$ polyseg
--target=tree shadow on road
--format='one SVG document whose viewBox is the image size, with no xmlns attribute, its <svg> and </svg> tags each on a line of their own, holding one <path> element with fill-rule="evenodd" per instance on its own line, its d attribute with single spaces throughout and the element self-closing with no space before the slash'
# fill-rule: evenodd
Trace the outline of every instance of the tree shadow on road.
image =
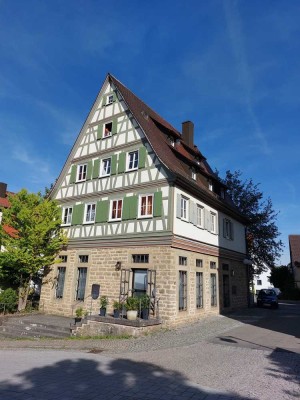
<svg viewBox="0 0 300 400">
<path fill-rule="evenodd" d="M 90 400 L 94 399 L 101 400 L 155 400 L 159 399 L 168 400 L 178 400 L 199 399 L 211 400 L 215 399 L 222 400 L 250 400 L 250 397 L 242 397 L 233 393 L 228 394 L 220 391 L 211 391 L 190 382 L 180 373 L 143 362 L 136 362 L 126 359 L 111 360 L 104 357 L 97 359 L 97 355 L 84 354 L 80 359 L 73 356 L 63 355 L 61 360 L 52 364 L 38 368 L 34 368 L 15 375 L 8 380 L 0 382 L 0 400 L 33 400 L 37 399 L 50 400 L 60 399 L 64 400 L 79 399 Z M 45 354 L 41 352 L 41 357 Z"/>
</svg>

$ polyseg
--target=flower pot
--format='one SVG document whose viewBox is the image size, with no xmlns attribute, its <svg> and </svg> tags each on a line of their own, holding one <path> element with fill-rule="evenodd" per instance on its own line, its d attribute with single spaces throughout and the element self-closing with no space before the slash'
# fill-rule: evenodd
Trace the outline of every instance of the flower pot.
<svg viewBox="0 0 300 400">
<path fill-rule="evenodd" d="M 100 308 L 100 312 L 99 315 L 102 316 L 106 316 L 106 308 Z"/>
<path fill-rule="evenodd" d="M 114 309 L 114 315 L 113 313 L 114 317 L 115 318 L 119 318 L 120 316 L 120 310 L 118 309 Z"/>
<path fill-rule="evenodd" d="M 75 317 L 75 324 L 81 322 L 82 320 L 82 318 L 80 317 Z"/>
<path fill-rule="evenodd" d="M 138 311 L 136 310 L 128 310 L 127 313 L 127 319 L 130 320 L 136 320 L 137 318 Z"/>
<path fill-rule="evenodd" d="M 149 309 L 147 308 L 143 309 L 142 309 L 141 313 L 142 317 L 142 319 L 147 320 L 149 319 Z"/>
</svg>

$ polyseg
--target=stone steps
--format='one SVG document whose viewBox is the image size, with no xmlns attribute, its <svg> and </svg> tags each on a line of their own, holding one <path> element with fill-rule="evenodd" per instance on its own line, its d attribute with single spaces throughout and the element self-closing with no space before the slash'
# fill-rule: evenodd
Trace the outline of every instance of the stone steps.
<svg viewBox="0 0 300 400">
<path fill-rule="evenodd" d="M 0 319 L 0 337 L 19 338 L 41 338 L 45 337 L 54 338 L 63 338 L 70 337 L 70 326 L 74 319 L 64 317 L 36 314 L 31 316 L 5 317 Z"/>
</svg>

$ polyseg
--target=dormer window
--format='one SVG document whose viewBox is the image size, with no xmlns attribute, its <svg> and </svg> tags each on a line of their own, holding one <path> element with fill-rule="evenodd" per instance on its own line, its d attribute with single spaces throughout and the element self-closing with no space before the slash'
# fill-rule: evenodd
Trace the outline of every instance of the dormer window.
<svg viewBox="0 0 300 400">
<path fill-rule="evenodd" d="M 225 193 L 224 188 L 221 188 L 220 193 L 221 198 L 224 199 L 225 197 Z"/>
<path fill-rule="evenodd" d="M 104 138 L 109 137 L 112 135 L 112 122 L 109 122 L 104 125 L 104 129 L 103 136 Z"/>
<path fill-rule="evenodd" d="M 173 137 L 169 136 L 168 138 L 169 142 L 173 148 L 175 146 L 175 142 Z"/>
<path fill-rule="evenodd" d="M 213 185 L 212 180 L 208 180 L 208 186 L 210 191 L 213 191 Z"/>
<path fill-rule="evenodd" d="M 200 160 L 197 156 L 195 159 L 195 160 L 198 165 L 200 165 Z"/>
<path fill-rule="evenodd" d="M 191 175 L 193 180 L 197 180 L 196 179 L 197 175 L 196 177 L 196 172 L 194 168 L 191 168 Z"/>
</svg>

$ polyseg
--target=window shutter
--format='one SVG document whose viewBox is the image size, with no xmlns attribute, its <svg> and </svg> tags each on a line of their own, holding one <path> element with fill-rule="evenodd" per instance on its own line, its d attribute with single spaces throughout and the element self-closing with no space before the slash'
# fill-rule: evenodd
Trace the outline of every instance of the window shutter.
<svg viewBox="0 0 300 400">
<path fill-rule="evenodd" d="M 156 217 L 161 217 L 162 215 L 162 191 L 159 191 L 154 193 L 154 201 L 153 216 Z"/>
<path fill-rule="evenodd" d="M 177 194 L 177 198 L 176 211 L 176 216 L 177 218 L 181 218 L 181 195 L 179 194 Z"/>
<path fill-rule="evenodd" d="M 146 148 L 144 146 L 139 149 L 139 155 L 138 166 L 139 170 L 140 168 L 144 168 L 145 167 L 146 153 Z"/>
<path fill-rule="evenodd" d="M 234 225 L 231 221 L 230 226 L 230 239 L 233 240 L 234 240 Z"/>
<path fill-rule="evenodd" d="M 227 219 L 223 218 L 223 237 L 226 238 L 226 220 Z"/>
<path fill-rule="evenodd" d="M 210 232 L 211 232 L 211 218 L 210 211 L 206 209 L 205 210 L 205 229 Z"/>
<path fill-rule="evenodd" d="M 71 184 L 76 182 L 76 181 L 77 165 L 72 165 L 71 172 L 70 180 L 69 183 Z"/>
<path fill-rule="evenodd" d="M 94 159 L 93 172 L 93 176 L 92 174 L 93 179 L 95 179 L 99 177 L 100 165 L 100 159 L 96 159 L 95 161 Z"/>
<path fill-rule="evenodd" d="M 189 202 L 189 222 L 195 225 L 196 225 L 196 204 L 194 202 L 190 201 Z"/>
<path fill-rule="evenodd" d="M 130 219 L 130 197 L 126 197 L 123 200 L 122 220 L 126 220 Z"/>
<path fill-rule="evenodd" d="M 115 117 L 112 121 L 112 135 L 118 134 L 117 133 L 117 117 Z"/>
<path fill-rule="evenodd" d="M 109 201 L 107 200 L 101 200 L 103 201 L 98 201 L 96 207 L 96 212 L 95 221 L 96 223 L 107 222 L 108 220 Z"/>
<path fill-rule="evenodd" d="M 103 98 L 102 103 L 102 107 L 106 106 L 107 95 L 104 95 Z"/>
<path fill-rule="evenodd" d="M 113 100 L 114 102 L 117 101 L 117 97 L 116 92 L 113 92 Z"/>
<path fill-rule="evenodd" d="M 111 158 L 111 175 L 115 175 L 116 174 L 117 160 L 117 155 L 112 155 Z"/>
<path fill-rule="evenodd" d="M 83 220 L 84 206 L 84 204 L 77 204 L 79 205 L 74 205 L 73 209 L 72 218 L 72 225 L 78 225 L 82 224 Z"/>
<path fill-rule="evenodd" d="M 138 198 L 137 196 L 132 196 L 130 199 L 130 219 L 136 219 L 137 217 Z"/>
<path fill-rule="evenodd" d="M 118 173 L 121 173 L 125 172 L 126 153 L 121 153 L 119 154 L 118 167 Z"/>
<path fill-rule="evenodd" d="M 99 124 L 97 130 L 97 140 L 102 139 L 103 131 L 103 124 Z"/>
<path fill-rule="evenodd" d="M 87 165 L 87 169 L 86 180 L 90 180 L 92 176 L 93 168 L 93 161 L 91 160 L 89 161 L 88 161 Z"/>
</svg>

